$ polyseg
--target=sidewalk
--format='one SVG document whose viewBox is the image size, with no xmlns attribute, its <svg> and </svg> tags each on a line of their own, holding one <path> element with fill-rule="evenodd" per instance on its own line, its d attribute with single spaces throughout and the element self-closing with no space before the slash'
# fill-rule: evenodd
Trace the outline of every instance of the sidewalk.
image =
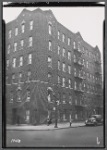
<svg viewBox="0 0 107 150">
<path fill-rule="evenodd" d="M 34 126 L 32 125 L 18 125 L 20 126 L 16 125 L 7 125 L 6 129 L 8 130 L 12 130 L 13 132 L 13 130 L 18 131 L 43 131 L 56 130 L 69 128 L 72 128 L 85 126 L 85 123 L 84 122 L 80 122 L 78 123 L 72 123 L 71 127 L 70 126 L 70 124 L 68 123 L 59 123 L 57 124 L 58 128 L 54 128 L 55 124 L 50 124 L 48 127 L 46 124 Z"/>
</svg>

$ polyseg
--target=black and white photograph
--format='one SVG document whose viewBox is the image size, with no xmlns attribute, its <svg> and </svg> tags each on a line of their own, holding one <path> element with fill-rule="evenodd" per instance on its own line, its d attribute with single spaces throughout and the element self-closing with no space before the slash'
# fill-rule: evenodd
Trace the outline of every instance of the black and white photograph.
<svg viewBox="0 0 107 150">
<path fill-rule="evenodd" d="M 104 58 L 105 40 L 104 36 L 105 30 L 105 2 L 100 2 L 96 5 L 82 6 L 82 4 L 77 6 L 70 4 L 66 6 L 56 5 L 35 5 L 30 4 L 26 5 L 17 4 L 10 2 L 3 2 L 3 14 L 2 29 L 4 65 L 4 85 L 5 87 L 3 103 L 3 107 L 4 143 L 4 148 L 27 148 L 48 147 L 52 148 L 56 147 L 69 148 L 104 148 L 105 144 L 105 110 L 104 87 Z"/>
</svg>

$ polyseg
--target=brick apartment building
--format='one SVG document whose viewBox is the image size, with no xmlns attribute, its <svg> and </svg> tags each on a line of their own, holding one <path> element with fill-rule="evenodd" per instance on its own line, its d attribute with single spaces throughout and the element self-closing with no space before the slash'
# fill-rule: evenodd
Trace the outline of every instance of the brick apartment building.
<svg viewBox="0 0 107 150">
<path fill-rule="evenodd" d="M 58 22 L 51 11 L 43 11 L 38 8 L 37 10 L 31 11 L 24 9 L 16 19 L 6 24 L 6 66 L 6 119 L 7 123 L 11 124 L 15 124 L 19 123 L 24 124 L 37 124 L 44 123 L 48 117 L 55 119 L 55 113 L 57 113 L 57 117 L 58 121 L 69 121 L 70 116 L 75 120 L 84 120 L 89 114 L 97 113 L 101 114 L 103 109 L 102 88 L 101 60 L 101 55 L 99 50 L 97 46 L 94 48 L 84 41 L 79 33 L 74 34 Z"/>
</svg>

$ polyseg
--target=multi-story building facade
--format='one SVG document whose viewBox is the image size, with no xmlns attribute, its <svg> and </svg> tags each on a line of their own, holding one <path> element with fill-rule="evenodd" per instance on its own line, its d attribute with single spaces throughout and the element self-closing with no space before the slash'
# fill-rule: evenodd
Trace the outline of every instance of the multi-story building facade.
<svg viewBox="0 0 107 150">
<path fill-rule="evenodd" d="M 57 116 L 58 121 L 69 121 L 70 116 L 76 120 L 81 120 L 91 113 L 101 113 L 102 99 L 102 86 L 101 63 L 101 55 L 98 46 L 94 48 L 88 44 L 84 41 L 79 33 L 75 34 L 70 31 L 58 22 L 51 11 L 42 11 L 41 9 L 37 9 L 33 11 L 31 11 L 24 9 L 18 17 L 14 20 L 6 24 L 6 111 L 7 123 L 15 124 L 20 122 L 21 123 L 26 123 L 35 124 L 42 123 L 46 121 L 47 117 L 54 117 L 57 108 Z M 55 103 L 57 100 L 57 104 Z"/>
</svg>

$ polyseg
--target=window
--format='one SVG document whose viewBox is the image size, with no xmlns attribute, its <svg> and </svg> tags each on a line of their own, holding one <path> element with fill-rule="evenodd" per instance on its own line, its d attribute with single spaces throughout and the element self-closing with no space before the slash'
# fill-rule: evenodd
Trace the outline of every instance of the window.
<svg viewBox="0 0 107 150">
<path fill-rule="evenodd" d="M 87 60 L 86 65 L 87 69 L 89 66 L 89 62 Z"/>
<path fill-rule="evenodd" d="M 69 104 L 73 105 L 72 104 L 72 97 L 69 93 Z"/>
<path fill-rule="evenodd" d="M 30 30 L 33 30 L 33 21 L 30 21 Z"/>
<path fill-rule="evenodd" d="M 76 113 L 75 115 L 75 119 L 78 119 L 78 117 Z"/>
<path fill-rule="evenodd" d="M 62 42 L 65 42 L 65 35 L 63 33 L 62 38 Z"/>
<path fill-rule="evenodd" d="M 10 52 L 10 45 L 9 43 L 7 50 L 7 54 L 11 53 Z"/>
<path fill-rule="evenodd" d="M 92 79 L 92 75 L 90 73 L 90 82 Z"/>
<path fill-rule="evenodd" d="M 13 58 L 13 59 L 12 63 L 13 61 L 12 65 L 14 69 L 16 66 L 16 58 Z"/>
<path fill-rule="evenodd" d="M 27 76 L 27 81 L 29 81 L 31 77 L 31 71 L 28 71 Z"/>
<path fill-rule="evenodd" d="M 23 23 L 21 27 L 21 30 L 23 34 L 25 30 L 25 24 Z"/>
<path fill-rule="evenodd" d="M 19 82 L 21 82 L 22 78 L 22 73 L 19 73 Z"/>
<path fill-rule="evenodd" d="M 58 55 L 60 55 L 60 46 L 58 46 Z"/>
<path fill-rule="evenodd" d="M 22 49 L 24 45 L 24 40 L 21 40 L 20 43 Z"/>
<path fill-rule="evenodd" d="M 97 76 L 95 80 L 96 80 L 96 84 L 98 80 Z"/>
<path fill-rule="evenodd" d="M 63 104 L 66 104 L 66 96 L 64 92 L 62 96 L 64 96 L 62 98 L 63 100 Z"/>
<path fill-rule="evenodd" d="M 11 90 L 10 95 L 10 102 L 8 103 L 13 103 L 13 92 Z"/>
<path fill-rule="evenodd" d="M 70 38 L 68 38 L 68 45 L 70 45 Z"/>
<path fill-rule="evenodd" d="M 18 34 L 18 28 L 15 28 L 15 36 L 19 35 Z"/>
<path fill-rule="evenodd" d="M 17 51 L 17 43 L 14 43 L 14 52 Z"/>
<path fill-rule="evenodd" d="M 52 51 L 52 43 L 53 42 L 49 41 L 49 50 Z"/>
<path fill-rule="evenodd" d="M 77 70 L 78 69 L 74 68 L 74 76 L 78 75 L 77 74 Z"/>
<path fill-rule="evenodd" d="M 19 67 L 22 66 L 23 66 L 23 57 L 21 56 L 19 60 Z"/>
<path fill-rule="evenodd" d="M 8 79 L 9 79 L 7 75 L 6 76 L 6 82 L 8 85 Z"/>
<path fill-rule="evenodd" d="M 65 87 L 65 78 L 62 78 L 62 86 Z"/>
<path fill-rule="evenodd" d="M 66 72 L 65 67 L 66 69 L 66 66 L 64 62 L 62 65 L 62 71 L 65 72 Z"/>
<path fill-rule="evenodd" d="M 60 76 L 58 76 L 58 84 L 60 84 Z"/>
<path fill-rule="evenodd" d="M 80 51 L 80 46 L 81 46 L 79 41 L 78 44 L 78 51 Z"/>
<path fill-rule="evenodd" d="M 76 42 L 74 40 L 73 44 L 73 48 L 76 49 Z"/>
<path fill-rule="evenodd" d="M 52 32 L 52 27 L 50 23 L 49 25 L 49 33 L 51 36 Z"/>
<path fill-rule="evenodd" d="M 71 52 L 68 52 L 68 60 L 72 61 L 71 60 Z"/>
<path fill-rule="evenodd" d="M 68 66 L 68 73 L 71 74 L 71 66 Z"/>
<path fill-rule="evenodd" d="M 30 91 L 31 90 L 27 89 L 27 96 L 26 101 L 29 102 L 30 100 Z"/>
<path fill-rule="evenodd" d="M 50 57 L 48 57 L 48 67 L 51 67 L 52 69 L 52 58 Z"/>
<path fill-rule="evenodd" d="M 76 62 L 76 56 L 74 54 L 74 62 Z"/>
<path fill-rule="evenodd" d="M 11 34 L 12 32 L 13 31 L 9 30 L 9 33 L 8 37 L 11 38 Z"/>
<path fill-rule="evenodd" d="M 63 48 L 62 55 L 64 58 L 65 56 L 65 48 Z"/>
<path fill-rule="evenodd" d="M 78 104 L 77 99 L 76 97 L 75 101 L 75 105 L 77 105 Z"/>
<path fill-rule="evenodd" d="M 76 91 L 77 87 L 77 82 L 74 82 L 74 88 Z"/>
<path fill-rule="evenodd" d="M 80 82 L 79 87 L 80 92 L 82 89 L 82 84 Z"/>
<path fill-rule="evenodd" d="M 18 90 L 17 93 L 17 102 L 21 102 L 21 90 Z"/>
<path fill-rule="evenodd" d="M 79 77 L 81 77 L 82 72 L 83 71 L 79 70 Z"/>
<path fill-rule="evenodd" d="M 83 47 L 83 54 L 85 50 L 85 47 Z"/>
<path fill-rule="evenodd" d="M 33 44 L 33 38 L 31 37 L 29 37 L 29 46 L 30 48 Z"/>
<path fill-rule="evenodd" d="M 89 85 L 87 85 L 87 93 L 89 93 Z"/>
<path fill-rule="evenodd" d="M 28 124 L 30 120 L 30 110 L 26 110 L 26 115 L 25 119 L 26 118 L 25 120 Z"/>
<path fill-rule="evenodd" d="M 85 60 L 83 58 L 83 66 L 85 66 Z"/>
<path fill-rule="evenodd" d="M 87 81 L 89 78 L 89 73 L 87 73 Z"/>
<path fill-rule="evenodd" d="M 16 82 L 15 81 L 15 74 L 12 74 L 12 83 Z"/>
<path fill-rule="evenodd" d="M 93 84 L 95 81 L 95 77 L 93 75 Z"/>
<path fill-rule="evenodd" d="M 71 88 L 71 79 L 68 80 L 69 88 Z"/>
<path fill-rule="evenodd" d="M 60 70 L 60 61 L 58 61 L 58 70 Z"/>
<path fill-rule="evenodd" d="M 9 60 L 7 60 L 6 64 L 7 62 L 7 69 L 9 66 Z"/>
<path fill-rule="evenodd" d="M 32 54 L 29 54 L 28 57 L 28 64 L 32 64 Z"/>
<path fill-rule="evenodd" d="M 60 39 L 60 31 L 58 31 L 58 39 Z"/>
<path fill-rule="evenodd" d="M 51 73 L 48 73 L 48 78 L 51 78 Z"/>
</svg>

